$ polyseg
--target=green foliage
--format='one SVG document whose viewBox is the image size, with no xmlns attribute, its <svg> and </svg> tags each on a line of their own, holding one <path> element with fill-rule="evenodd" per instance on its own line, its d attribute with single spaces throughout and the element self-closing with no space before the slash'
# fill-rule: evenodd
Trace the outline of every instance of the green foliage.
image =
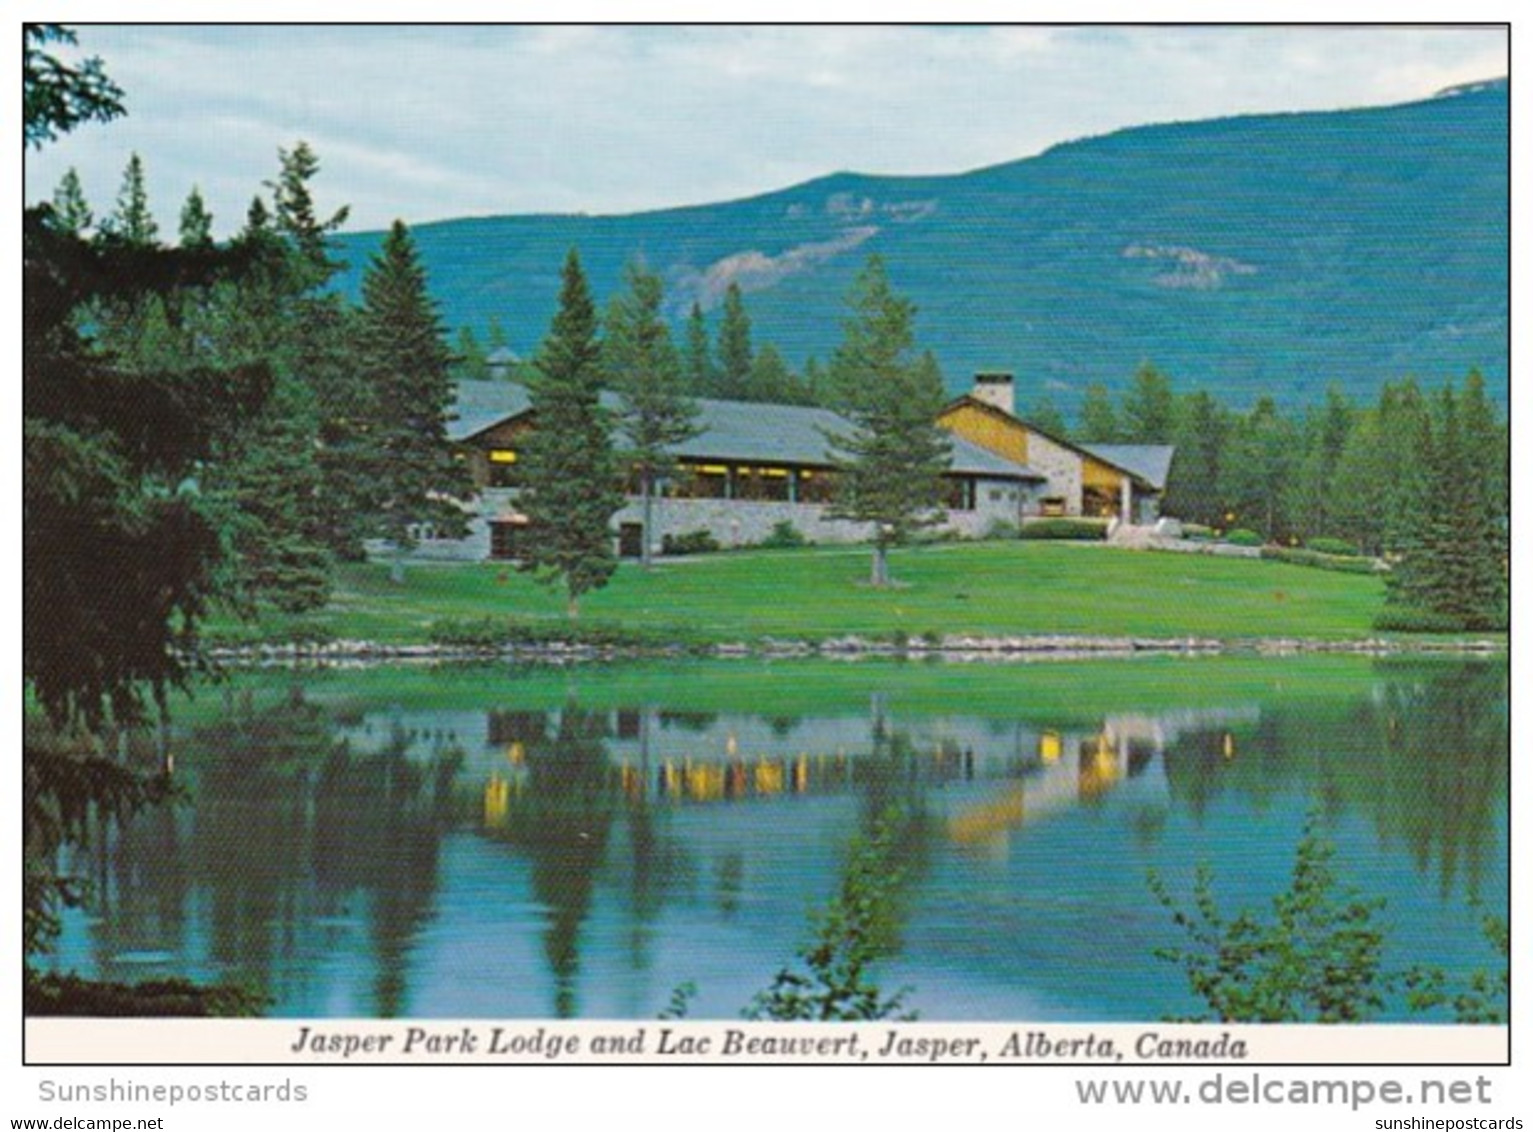
<svg viewBox="0 0 1533 1132">
<path fill-rule="evenodd" d="M 1004 519 L 995 519 L 990 522 L 986 528 L 982 537 L 987 540 L 1000 540 L 1015 539 L 1021 537 L 1021 528 L 1017 523 Z"/>
<path fill-rule="evenodd" d="M 941 521 L 942 474 L 951 464 L 951 437 L 934 422 L 946 399 L 941 376 L 931 355 L 913 358 L 915 306 L 894 294 L 881 259 L 871 255 L 847 298 L 848 316 L 843 322 L 843 339 L 831 362 L 831 383 L 837 408 L 854 426 L 850 434 L 826 436 L 836 451 L 837 496 L 828 513 L 834 517 L 873 524 L 874 557 L 871 581 L 874 586 L 888 585 L 887 549 L 905 543 L 916 531 Z"/>
<path fill-rule="evenodd" d="M 24 28 L 23 93 L 24 138 L 27 146 L 37 148 L 89 121 L 107 122 L 125 113 L 122 103 L 123 91 L 106 75 L 100 58 L 90 57 L 73 66 L 60 59 L 49 50 L 53 45 L 77 43 L 74 31 L 57 24 L 25 24 Z"/>
<path fill-rule="evenodd" d="M 1404 605 L 1387 605 L 1374 619 L 1371 626 L 1378 631 L 1447 634 L 1463 632 L 1467 627 L 1462 619 L 1450 613 Z"/>
<path fill-rule="evenodd" d="M 100 234 L 103 239 L 138 246 L 152 246 L 157 242 L 158 226 L 149 207 L 142 160 L 137 153 L 132 153 L 124 172 L 123 182 L 113 213 L 102 221 Z"/>
<path fill-rule="evenodd" d="M 56 229 L 75 236 L 85 236 L 95 220 L 86 200 L 77 170 L 71 167 L 63 176 L 54 193 L 49 221 Z"/>
<path fill-rule="evenodd" d="M 732 281 L 726 289 L 718 332 L 716 359 L 715 382 L 709 395 L 723 399 L 742 399 L 748 390 L 754 355 L 751 339 L 751 322 L 744 305 L 743 295 L 738 284 Z"/>
<path fill-rule="evenodd" d="M 700 433 L 697 404 L 685 395 L 681 362 L 663 319 L 663 284 L 658 276 L 633 263 L 627 271 L 628 291 L 611 300 L 602 347 L 602 361 L 608 384 L 618 393 L 618 427 L 625 453 L 639 479 L 643 513 L 642 563 L 647 567 L 652 557 L 653 503 L 656 481 L 674 465 L 671 449 Z"/>
<path fill-rule="evenodd" d="M 1092 383 L 1087 388 L 1080 410 L 1080 427 L 1077 438 L 1084 443 L 1116 443 L 1122 438 L 1116 410 L 1104 384 Z"/>
<path fill-rule="evenodd" d="M 1496 969 L 1477 969 L 1456 985 L 1441 971 L 1436 969 L 1413 969 L 1407 977 L 1411 1008 L 1416 1011 L 1429 1011 L 1445 1006 L 1451 1009 L 1455 1021 L 1461 1024 L 1505 1025 L 1509 1020 L 1510 986 L 1509 978 L 1510 926 L 1508 919 L 1486 915 L 1481 922 L 1482 934 L 1500 960 Z"/>
<path fill-rule="evenodd" d="M 809 541 L 799 529 L 789 520 L 779 520 L 773 527 L 771 531 L 759 544 L 763 549 L 794 549 L 809 545 Z"/>
<path fill-rule="evenodd" d="M 1306 540 L 1306 547 L 1322 554 L 1352 557 L 1359 556 L 1361 552 L 1356 546 L 1345 540 L 1331 537 L 1319 536 Z"/>
<path fill-rule="evenodd" d="M 1389 604 L 1432 610 L 1457 619 L 1468 629 L 1490 629 L 1506 623 L 1508 587 L 1507 536 L 1510 520 L 1498 488 L 1503 438 L 1476 382 L 1472 379 L 1462 400 L 1450 384 L 1439 391 L 1433 413 L 1420 415 L 1417 426 L 1420 474 L 1411 481 L 1415 488 L 1400 517 L 1402 557 L 1390 576 Z"/>
<path fill-rule="evenodd" d="M 755 996 L 743 1016 L 756 1021 L 830 1021 L 915 1020 L 906 1005 L 908 990 L 886 995 L 872 978 L 872 967 L 893 948 L 894 924 L 901 880 L 894 819 L 887 814 L 877 822 L 870 836 L 853 840 L 838 889 L 826 906 L 812 917 L 813 939 L 799 951 L 800 966 L 780 969 L 769 986 Z"/>
<path fill-rule="evenodd" d="M 1329 554 L 1309 549 L 1266 545 L 1261 548 L 1261 558 L 1332 571 L 1364 575 L 1372 575 L 1380 572 L 1380 568 L 1372 559 L 1355 556 Z"/>
<path fill-rule="evenodd" d="M 260 1016 L 271 1002 L 268 996 L 236 986 L 225 985 L 203 986 L 184 979 L 159 979 L 132 984 L 86 980 L 74 975 L 40 974 L 28 970 L 24 983 L 23 1010 L 27 1016 L 125 1017 L 206 1017 L 239 1018 Z"/>
<path fill-rule="evenodd" d="M 180 246 L 184 248 L 206 248 L 213 246 L 212 228 L 213 218 L 207 207 L 198 187 L 194 186 L 190 191 L 180 213 L 178 235 Z"/>
<path fill-rule="evenodd" d="M 671 556 L 678 556 L 713 553 L 722 550 L 722 546 L 708 529 L 699 529 L 673 535 L 668 533 L 662 537 L 662 553 Z"/>
<path fill-rule="evenodd" d="M 1262 547 L 1266 540 L 1258 532 L 1243 528 L 1236 528 L 1225 532 L 1221 540 L 1233 546 L 1248 547 Z"/>
<path fill-rule="evenodd" d="M 1025 540 L 1074 540 L 1097 541 L 1106 540 L 1106 523 L 1091 520 L 1067 518 L 1044 518 L 1023 523 L 1018 536 Z"/>
<path fill-rule="evenodd" d="M 565 262 L 559 308 L 536 362 L 536 376 L 529 389 L 535 422 L 521 449 L 523 486 L 517 505 L 529 519 L 533 534 L 519 568 L 547 583 L 561 582 L 566 590 L 570 617 L 577 616 L 580 595 L 605 585 L 616 569 L 617 560 L 610 529 L 611 517 L 623 504 L 609 421 L 599 404 L 602 372 L 596 313 L 577 253 L 572 248 Z"/>
<path fill-rule="evenodd" d="M 1174 399 L 1169 379 L 1153 365 L 1147 362 L 1139 367 L 1129 390 L 1124 397 L 1122 417 L 1122 438 L 1124 442 L 1139 444 L 1167 444 L 1172 442 L 1174 427 Z"/>
<path fill-rule="evenodd" d="M 682 357 L 684 382 L 686 391 L 695 396 L 715 396 L 717 378 L 706 320 L 700 304 L 694 301 L 688 317 Z"/>
<path fill-rule="evenodd" d="M 1289 887 L 1274 897 L 1270 919 L 1244 909 L 1232 918 L 1221 913 L 1214 898 L 1212 874 L 1205 866 L 1197 869 L 1191 908 L 1182 908 L 1159 875 L 1150 875 L 1151 891 L 1188 938 L 1188 946 L 1157 949 L 1156 956 L 1183 968 L 1193 994 L 1205 1003 L 1210 1012 L 1186 1021 L 1355 1023 L 1370 1020 L 1383 1010 L 1391 992 L 1404 985 L 1405 973 L 1388 971 L 1383 964 L 1385 935 L 1376 918 L 1384 905 L 1342 885 L 1332 865 L 1335 849 L 1318 830 L 1319 818 L 1312 811 L 1299 844 Z"/>
<path fill-rule="evenodd" d="M 443 537 L 460 537 L 466 529 L 465 514 L 456 501 L 471 495 L 472 485 L 466 466 L 456 460 L 447 439 L 447 422 L 453 398 L 449 356 L 441 323 L 408 228 L 397 219 L 363 279 L 363 305 L 358 323 L 357 348 L 367 401 L 363 411 L 368 416 L 367 495 L 352 502 L 361 533 L 383 538 L 404 549 L 414 544 L 417 525 L 429 524 Z"/>
</svg>

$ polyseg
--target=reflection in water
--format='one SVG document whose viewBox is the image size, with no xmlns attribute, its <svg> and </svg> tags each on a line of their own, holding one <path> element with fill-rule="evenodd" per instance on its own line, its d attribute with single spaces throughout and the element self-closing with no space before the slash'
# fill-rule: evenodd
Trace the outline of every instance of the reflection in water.
<svg viewBox="0 0 1533 1132">
<path fill-rule="evenodd" d="M 1152 960 L 1164 924 L 1143 882 L 1147 867 L 1176 869 L 1204 859 L 1263 894 L 1281 886 L 1303 812 L 1318 799 L 1344 837 L 1360 886 L 1389 899 L 1424 962 L 1482 962 L 1467 901 L 1504 901 L 1507 779 L 1506 678 L 1504 665 L 1378 665 L 1352 696 L 1238 703 L 1218 710 L 1129 712 L 1089 719 L 904 714 L 881 695 L 822 714 L 693 712 L 662 703 L 494 705 L 472 711 L 326 710 L 298 690 L 270 705 L 231 695 L 221 719 L 175 739 L 193 806 L 150 811 L 103 839 L 74 867 L 92 878 L 90 914 L 70 920 L 58 964 L 117 979 L 171 973 L 238 981 L 272 997 L 280 1013 L 393 1016 L 445 1014 L 654 1016 L 678 982 L 719 988 L 700 1013 L 732 1016 L 803 941 L 804 913 L 834 890 L 845 845 L 897 812 L 892 837 L 902 877 L 886 950 L 924 1017 L 1156 1018 L 1173 1009 L 1174 980 Z"/>
</svg>

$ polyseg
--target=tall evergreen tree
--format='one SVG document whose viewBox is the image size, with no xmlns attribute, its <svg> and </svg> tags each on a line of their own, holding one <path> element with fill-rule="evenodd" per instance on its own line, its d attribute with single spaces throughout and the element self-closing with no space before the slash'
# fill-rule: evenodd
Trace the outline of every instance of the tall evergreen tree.
<svg viewBox="0 0 1533 1132">
<path fill-rule="evenodd" d="M 1079 440 L 1089 444 L 1108 444 L 1118 442 L 1122 439 L 1116 410 L 1105 386 L 1099 383 L 1093 383 L 1088 386 L 1080 408 L 1080 425 Z"/>
<path fill-rule="evenodd" d="M 1229 414 L 1209 393 L 1200 390 L 1179 400 L 1175 436 L 1176 456 L 1171 466 L 1164 507 L 1167 513 L 1189 521 L 1212 526 L 1221 526 L 1226 509 L 1223 494 L 1224 466 L 1227 442 L 1232 428 Z"/>
<path fill-rule="evenodd" d="M 1025 419 L 1049 435 L 1067 440 L 1071 437 L 1064 415 L 1050 396 L 1046 393 L 1041 393 L 1030 402 L 1025 411 Z"/>
<path fill-rule="evenodd" d="M 94 222 L 94 216 L 86 200 L 77 170 L 71 166 L 61 179 L 53 195 L 50 223 L 58 230 L 76 236 L 86 236 Z"/>
<path fill-rule="evenodd" d="M 726 291 L 718 332 L 716 396 L 725 399 L 741 399 L 748 388 L 754 354 L 751 339 L 751 325 L 738 284 L 732 281 Z"/>
<path fill-rule="evenodd" d="M 688 317 L 683 355 L 683 369 L 685 386 L 688 392 L 697 397 L 717 397 L 717 377 L 706 320 L 700 304 L 694 301 Z"/>
<path fill-rule="evenodd" d="M 1235 526 L 1253 529 L 1274 542 L 1287 536 L 1290 528 L 1290 518 L 1287 508 L 1290 484 L 1296 471 L 1299 455 L 1298 432 L 1292 421 L 1282 415 L 1271 398 L 1263 397 L 1248 415 L 1237 423 L 1232 436 L 1222 482 Z"/>
<path fill-rule="evenodd" d="M 1145 362 L 1137 371 L 1130 387 L 1124 397 L 1122 420 L 1122 440 L 1127 443 L 1140 444 L 1169 444 L 1172 439 L 1174 424 L 1174 396 L 1169 378 L 1158 370 L 1153 364 Z"/>
<path fill-rule="evenodd" d="M 769 343 L 758 349 L 753 360 L 746 388 L 741 392 L 740 399 L 748 401 L 781 404 L 807 404 L 812 402 L 807 389 L 799 378 L 792 372 L 776 347 Z"/>
<path fill-rule="evenodd" d="M 942 475 L 951 463 L 950 435 L 935 423 L 946 396 L 935 363 L 914 357 L 914 305 L 893 292 L 881 258 L 873 255 L 856 278 L 847 299 L 848 315 L 842 322 L 843 338 L 830 362 L 837 409 L 852 422 L 853 431 L 828 437 L 836 451 L 837 491 L 830 515 L 872 524 L 873 557 L 871 583 L 880 587 L 890 584 L 888 557 L 890 548 L 905 543 L 916 530 L 941 520 Z"/>
<path fill-rule="evenodd" d="M 105 724 L 134 722 L 188 676 L 198 627 L 217 592 L 224 549 L 216 523 L 189 481 L 222 435 L 260 405 L 270 384 L 265 368 L 193 367 L 171 373 L 103 355 L 79 331 L 80 306 L 131 304 L 142 295 L 238 272 L 237 257 L 198 255 L 124 243 L 91 244 L 53 226 L 47 207 L 23 212 L 23 677 L 26 691 L 70 744 L 67 748 L 40 742 L 30 727 L 24 749 L 24 946 L 29 954 L 46 945 L 59 911 L 79 890 L 57 872 L 64 845 L 81 843 L 96 820 L 128 812 L 165 794 L 164 781 L 147 779 L 91 746 Z M 84 121 L 111 119 L 121 113 L 120 94 L 95 59 L 72 65 L 53 57 L 49 44 L 72 41 L 72 34 L 51 24 L 24 27 L 24 132 L 28 146 L 40 146 Z M 46 978 L 27 971 L 27 996 L 47 993 Z"/>
<path fill-rule="evenodd" d="M 213 246 L 212 228 L 213 216 L 208 210 L 198 187 L 194 186 L 190 191 L 181 211 L 179 221 L 179 245 L 184 248 L 207 248 Z"/>
<path fill-rule="evenodd" d="M 156 244 L 158 239 L 158 226 L 153 217 L 149 204 L 143 162 L 136 152 L 131 155 L 124 172 L 123 181 L 114 210 L 101 224 L 101 234 L 103 238 L 131 245 L 147 247 Z"/>
<path fill-rule="evenodd" d="M 633 263 L 626 272 L 628 290 L 611 300 L 601 354 L 609 385 L 619 397 L 618 428 L 624 440 L 624 457 L 630 461 L 638 478 L 643 510 L 642 564 L 650 566 L 654 539 L 654 498 L 657 481 L 674 466 L 673 447 L 698 434 L 697 407 L 685 394 L 681 361 L 662 316 L 663 287 L 659 276 Z"/>
<path fill-rule="evenodd" d="M 437 309 L 429 294 L 425 273 L 407 226 L 396 219 L 364 276 L 357 342 L 371 419 L 366 435 L 372 448 L 369 505 L 358 515 L 363 533 L 387 540 L 400 550 L 414 546 L 418 526 L 428 523 L 445 537 L 460 537 L 467 525 L 459 502 L 473 492 L 466 468 L 455 459 L 447 440 L 447 424 L 453 398 L 449 353 Z"/>
<path fill-rule="evenodd" d="M 572 248 L 564 265 L 558 310 L 537 358 L 529 392 L 535 421 L 520 450 L 523 487 L 516 504 L 528 519 L 532 534 L 520 567 L 547 584 L 562 583 L 567 594 L 569 616 L 577 617 L 581 595 L 605 585 L 617 567 L 610 520 L 623 503 L 609 420 L 598 402 L 603 376 L 596 312 L 577 253 Z"/>
</svg>

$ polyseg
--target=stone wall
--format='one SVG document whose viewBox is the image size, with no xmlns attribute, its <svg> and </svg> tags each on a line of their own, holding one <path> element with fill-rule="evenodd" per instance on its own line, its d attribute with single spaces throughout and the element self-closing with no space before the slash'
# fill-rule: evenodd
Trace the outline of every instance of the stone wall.
<svg viewBox="0 0 1533 1132">
<path fill-rule="evenodd" d="M 809 542 L 830 544 L 866 542 L 873 536 L 871 524 L 830 519 L 825 505 L 782 501 L 656 498 L 652 503 L 653 530 L 648 533 L 654 553 L 659 553 L 663 538 L 706 529 L 725 549 L 763 543 L 780 522 L 791 523 Z M 940 527 L 968 538 L 982 538 L 998 521 L 1018 525 L 1025 508 L 1036 507 L 1037 486 L 1006 480 L 978 480 L 975 490 L 975 507 L 972 511 L 950 510 Z M 411 559 L 439 561 L 481 561 L 491 557 L 490 521 L 509 517 L 516 514 L 513 489 L 488 489 L 483 492 L 466 538 L 457 539 L 423 539 L 411 553 Z M 623 523 L 643 523 L 643 502 L 633 497 L 612 519 L 614 538 Z M 369 544 L 369 553 L 383 557 L 389 549 L 383 544 Z"/>
<path fill-rule="evenodd" d="M 1055 442 L 1035 431 L 1030 430 L 1028 436 L 1027 462 L 1030 466 L 1048 477 L 1048 484 L 1039 491 L 1039 497 L 1061 496 L 1065 502 L 1065 513 L 1072 516 L 1079 515 L 1082 509 L 1082 458 L 1078 453 Z"/>
</svg>

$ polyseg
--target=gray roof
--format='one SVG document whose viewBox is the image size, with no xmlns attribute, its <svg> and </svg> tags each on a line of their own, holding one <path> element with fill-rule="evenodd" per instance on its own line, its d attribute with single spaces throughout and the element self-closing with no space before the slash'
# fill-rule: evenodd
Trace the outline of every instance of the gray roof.
<svg viewBox="0 0 1533 1132">
<path fill-rule="evenodd" d="M 1095 444 L 1080 446 L 1090 453 L 1147 482 L 1159 492 L 1165 489 L 1172 460 L 1175 450 L 1173 446 L 1155 445 Z"/>
<path fill-rule="evenodd" d="M 848 434 L 854 427 L 843 416 L 822 408 L 762 403 L 697 399 L 699 434 L 672 449 L 676 455 L 693 459 L 757 462 L 771 461 L 812 466 L 831 465 L 833 448 L 825 434 Z M 457 384 L 457 397 L 448 431 L 451 441 L 465 441 L 493 426 L 528 411 L 532 404 L 524 386 L 502 381 L 464 381 Z M 1043 474 L 993 454 L 957 436 L 952 436 L 952 472 L 1013 480 L 1044 480 Z M 603 393 L 603 407 L 615 409 L 618 401 L 613 394 Z"/>
</svg>

